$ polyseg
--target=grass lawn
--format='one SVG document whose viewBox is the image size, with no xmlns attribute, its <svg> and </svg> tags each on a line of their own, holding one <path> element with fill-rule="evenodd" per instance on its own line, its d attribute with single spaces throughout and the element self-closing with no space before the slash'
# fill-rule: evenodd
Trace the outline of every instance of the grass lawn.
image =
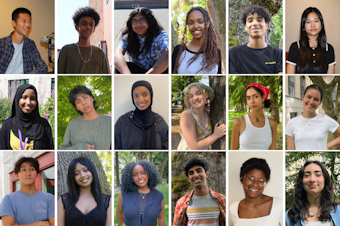
<svg viewBox="0 0 340 226">
<path fill-rule="evenodd" d="M 161 191 L 163 194 L 165 201 L 165 213 L 164 211 L 165 219 L 165 225 L 168 226 L 169 216 L 169 199 L 169 194 L 168 190 L 169 188 L 168 186 L 164 187 L 158 187 L 164 185 L 169 185 L 167 184 L 160 184 L 156 189 Z M 114 196 L 114 226 L 118 226 L 119 225 L 118 220 L 115 213 L 116 211 L 116 207 L 120 193 L 115 193 Z"/>
</svg>

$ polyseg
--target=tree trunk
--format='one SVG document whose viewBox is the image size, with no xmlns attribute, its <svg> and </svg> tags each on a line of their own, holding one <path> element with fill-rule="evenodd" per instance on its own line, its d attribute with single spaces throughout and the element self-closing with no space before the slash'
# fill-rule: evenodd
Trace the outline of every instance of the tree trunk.
<svg viewBox="0 0 340 226">
<path fill-rule="evenodd" d="M 71 152 L 58 152 L 57 157 L 58 155 L 58 173 L 57 171 L 58 177 L 58 197 L 62 194 L 68 192 L 67 183 L 68 167 L 71 161 L 76 158 L 81 157 L 81 156 L 90 159 L 95 166 L 98 174 L 101 185 L 102 191 L 105 194 L 111 194 L 110 188 L 107 181 L 107 178 L 104 171 L 100 161 L 96 152 L 78 152 L 75 151 Z"/>
<path fill-rule="evenodd" d="M 119 171 L 119 165 L 118 158 L 119 160 L 118 152 L 116 152 L 115 155 L 115 166 L 116 182 L 116 186 L 120 186 Z"/>
<path fill-rule="evenodd" d="M 218 121 L 219 125 L 227 123 L 226 122 L 226 95 L 225 91 L 226 87 L 226 76 L 209 76 L 209 85 L 214 91 L 215 96 L 214 100 L 210 103 L 210 117 L 213 128 L 214 128 L 214 126 Z M 217 150 L 226 150 L 226 137 L 224 136 L 215 141 L 212 145 L 212 149 Z"/>
<path fill-rule="evenodd" d="M 139 152 L 139 157 L 138 158 L 139 160 L 143 160 L 145 158 L 144 154 L 146 153 L 143 152 Z"/>
<path fill-rule="evenodd" d="M 208 187 L 211 189 L 224 195 L 226 195 L 226 186 L 225 188 L 226 180 L 226 152 L 173 152 L 172 157 L 172 203 L 171 207 L 174 214 L 175 210 L 176 203 L 180 198 L 191 191 L 193 187 L 188 181 L 184 168 L 186 162 L 193 158 L 197 158 L 202 159 L 207 162 L 209 169 L 209 176 L 207 179 Z M 172 220 L 174 218 L 172 214 Z"/>
<path fill-rule="evenodd" d="M 168 160 L 169 154 L 167 154 L 167 155 L 163 162 L 159 173 L 160 174 L 161 184 L 163 180 L 163 175 L 164 169 Z"/>
</svg>

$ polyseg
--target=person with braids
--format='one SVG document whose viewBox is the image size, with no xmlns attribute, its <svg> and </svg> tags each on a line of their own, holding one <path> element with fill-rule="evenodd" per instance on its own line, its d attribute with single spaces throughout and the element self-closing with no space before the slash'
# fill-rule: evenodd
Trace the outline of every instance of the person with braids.
<svg viewBox="0 0 340 226">
<path fill-rule="evenodd" d="M 245 197 L 243 200 L 235 202 L 230 205 L 230 214 L 232 222 L 234 226 L 283 226 L 283 207 L 282 209 L 283 202 L 280 198 L 267 196 L 263 193 L 266 185 L 270 179 L 270 175 L 271 171 L 265 159 L 257 158 L 251 158 L 244 162 L 241 168 L 240 175 L 240 180 L 244 189 Z"/>
<path fill-rule="evenodd" d="M 211 122 L 209 115 L 210 111 L 210 102 L 215 98 L 214 90 L 210 87 L 202 83 L 190 83 L 183 91 L 185 103 L 187 110 L 183 111 L 180 117 L 180 129 L 181 139 L 179 144 L 176 150 L 206 150 L 211 149 L 211 145 L 219 138 L 225 136 L 226 132 L 226 125 L 224 124 L 218 125 L 218 123 L 215 124 L 214 131 Z"/>
<path fill-rule="evenodd" d="M 149 8 L 140 7 L 142 8 L 137 8 L 130 13 L 125 29 L 122 32 L 122 38 L 114 54 L 114 61 L 116 69 L 115 74 L 159 74 L 168 74 L 168 50 L 169 38 L 167 34 L 154 16 L 153 12 Z M 129 62 L 126 62 L 123 54 L 128 53 L 129 57 Z"/>
<path fill-rule="evenodd" d="M 183 33 L 182 44 L 175 47 L 172 56 L 172 74 L 221 74 L 221 55 L 217 45 L 217 35 L 209 15 L 207 11 L 201 7 L 194 7 L 187 13 L 186 22 L 186 26 Z M 188 28 L 193 38 L 191 42 L 186 42 L 187 40 L 186 34 Z"/>
<path fill-rule="evenodd" d="M 302 97 L 303 107 L 303 114 L 293 118 L 287 123 L 285 131 L 287 143 L 287 150 L 327 150 L 332 147 L 340 144 L 340 127 L 339 123 L 332 118 L 326 115 L 321 114 L 317 114 L 316 111 L 322 102 L 323 92 L 322 88 L 316 84 L 312 84 L 306 88 L 304 92 Z M 332 133 L 336 133 L 338 137 L 328 142 L 328 132 Z"/>
<path fill-rule="evenodd" d="M 102 194 L 100 179 L 94 164 L 88 159 L 84 157 L 80 157 L 72 160 L 68 168 L 67 182 L 68 188 L 68 192 L 64 194 L 59 198 L 58 205 L 58 226 L 111 226 L 111 211 L 112 205 L 111 196 L 109 195 Z"/>
<path fill-rule="evenodd" d="M 244 25 L 244 27 L 249 36 L 249 43 L 229 49 L 229 74 L 275 74 L 282 73 L 282 49 L 277 48 L 266 43 L 265 38 L 265 34 L 271 19 L 270 15 L 267 10 L 260 6 L 256 5 L 254 5 L 244 8 L 241 19 Z"/>
<path fill-rule="evenodd" d="M 303 13 L 301 19 L 300 36 L 300 40 L 292 44 L 289 51 L 286 70 L 287 74 L 300 74 L 309 73 L 314 74 L 318 73 L 323 74 L 335 74 L 335 61 L 334 50 L 331 44 L 327 43 L 325 28 L 323 18 L 321 12 L 317 8 L 313 7 L 308 7 Z"/>
<path fill-rule="evenodd" d="M 116 214 L 119 224 L 123 226 L 165 226 L 165 219 L 164 215 L 165 207 L 165 200 L 162 192 L 156 189 L 156 187 L 161 181 L 157 168 L 153 163 L 145 160 L 141 160 L 137 162 L 131 162 L 124 167 L 121 177 L 121 193 L 119 196 L 116 208 Z"/>
<path fill-rule="evenodd" d="M 135 107 L 135 111 L 130 111 L 120 117 L 115 124 L 115 149 L 168 149 L 168 126 L 162 116 L 152 111 L 153 93 L 152 87 L 150 83 L 142 80 L 133 83 L 131 91 L 132 102 Z"/>
<path fill-rule="evenodd" d="M 85 7 L 77 10 L 73 16 L 75 28 L 79 34 L 79 41 L 76 43 L 70 44 L 63 47 L 60 52 L 58 62 L 58 74 L 109 74 L 109 70 L 106 56 L 101 48 L 95 46 L 90 44 L 90 39 L 96 28 L 100 20 L 100 16 L 93 8 L 89 7 Z"/>
<path fill-rule="evenodd" d="M 250 109 L 250 113 L 238 118 L 234 121 L 232 133 L 231 146 L 231 150 L 276 150 L 276 142 L 277 124 L 275 120 L 267 117 L 263 112 L 263 108 L 270 108 L 272 101 L 268 98 L 270 91 L 269 89 L 262 85 L 257 83 L 252 83 L 246 87 L 245 92 L 246 100 L 248 105 Z"/>
<path fill-rule="evenodd" d="M 340 210 L 339 205 L 335 202 L 332 181 L 327 169 L 318 161 L 307 161 L 298 173 L 297 179 L 294 187 L 295 189 L 293 202 L 290 208 L 286 212 L 285 218 L 286 220 L 286 226 L 338 226 L 340 225 Z"/>
</svg>

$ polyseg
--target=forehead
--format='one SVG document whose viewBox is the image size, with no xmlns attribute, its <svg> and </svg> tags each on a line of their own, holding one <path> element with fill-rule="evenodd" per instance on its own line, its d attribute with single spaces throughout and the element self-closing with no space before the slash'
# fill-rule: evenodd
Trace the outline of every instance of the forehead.
<svg viewBox="0 0 340 226">
<path fill-rule="evenodd" d="M 92 23 L 90 22 L 94 23 L 94 19 L 92 17 L 86 16 L 85 17 L 81 17 L 79 21 L 80 22 L 85 22 Z"/>
<path fill-rule="evenodd" d="M 197 10 L 195 10 L 191 12 L 188 16 L 188 20 L 193 20 L 199 18 L 199 19 L 204 18 L 204 17 L 201 11 Z"/>
<path fill-rule="evenodd" d="M 76 98 L 76 100 L 79 99 L 83 98 L 84 95 L 88 95 L 89 94 L 82 93 L 78 93 L 76 96 L 75 100 Z"/>
<path fill-rule="evenodd" d="M 309 172 L 322 171 L 321 167 L 318 165 L 314 163 L 310 163 L 312 164 L 307 165 L 304 170 L 304 172 L 309 171 Z"/>
<path fill-rule="evenodd" d="M 144 171 L 144 167 L 141 165 L 135 165 L 137 166 L 133 167 L 133 172 L 135 172 Z"/>
<path fill-rule="evenodd" d="M 251 96 L 255 94 L 259 94 L 260 96 L 260 94 L 255 88 L 251 87 L 248 89 L 247 88 L 246 95 L 247 96 Z"/>
<path fill-rule="evenodd" d="M 319 19 L 318 15 L 316 15 L 318 14 L 314 12 L 310 12 L 307 17 L 307 19 Z"/>
<path fill-rule="evenodd" d="M 136 94 L 141 93 L 147 92 L 148 94 L 149 92 L 149 91 L 146 87 L 142 86 L 140 86 L 136 87 L 133 91 L 133 93 L 138 93 Z"/>
<path fill-rule="evenodd" d="M 264 172 L 261 170 L 254 168 L 256 169 L 253 169 L 247 172 L 246 174 L 247 174 L 254 177 L 259 178 L 266 178 Z"/>
<path fill-rule="evenodd" d="M 24 19 L 31 20 L 31 16 L 29 14 L 25 13 L 19 13 L 19 15 L 18 19 Z"/>
<path fill-rule="evenodd" d="M 22 95 L 23 96 L 36 96 L 36 94 L 34 90 L 32 89 L 26 89 Z"/>
<path fill-rule="evenodd" d="M 188 92 L 188 94 L 193 94 L 197 92 L 197 91 L 201 91 L 197 86 L 194 86 L 190 87 L 190 88 Z"/>
<path fill-rule="evenodd" d="M 23 162 L 20 166 L 20 168 L 27 167 L 34 167 L 32 163 L 28 162 Z"/>
<path fill-rule="evenodd" d="M 204 168 L 202 166 L 196 165 L 192 167 L 188 170 L 188 172 L 197 170 L 198 169 L 202 169 L 204 172 Z"/>
<path fill-rule="evenodd" d="M 141 14 L 139 13 L 137 14 L 131 19 L 136 20 L 143 18 L 144 18 L 146 17 Z"/>
<path fill-rule="evenodd" d="M 260 15 L 256 12 L 252 13 L 254 14 L 250 13 L 248 14 L 246 19 L 253 18 L 262 18 L 264 17 Z"/>
<path fill-rule="evenodd" d="M 84 168 L 86 168 L 86 166 L 78 162 L 75 167 L 75 171 L 80 170 Z"/>
<path fill-rule="evenodd" d="M 321 97 L 321 95 L 320 91 L 312 88 L 311 88 L 307 90 L 305 95 L 310 96 L 316 97 L 319 98 Z"/>
</svg>

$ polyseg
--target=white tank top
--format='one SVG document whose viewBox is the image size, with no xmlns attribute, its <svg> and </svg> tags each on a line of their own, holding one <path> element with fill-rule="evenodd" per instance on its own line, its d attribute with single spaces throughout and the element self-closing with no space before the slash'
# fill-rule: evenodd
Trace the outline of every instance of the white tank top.
<svg viewBox="0 0 340 226">
<path fill-rule="evenodd" d="M 253 126 L 249 118 L 248 114 L 244 115 L 246 123 L 246 128 L 242 133 L 239 138 L 240 150 L 268 150 L 270 146 L 272 143 L 272 137 L 270 125 L 269 120 L 267 116 L 265 116 L 265 123 L 264 127 L 260 128 L 256 127 Z"/>
</svg>

